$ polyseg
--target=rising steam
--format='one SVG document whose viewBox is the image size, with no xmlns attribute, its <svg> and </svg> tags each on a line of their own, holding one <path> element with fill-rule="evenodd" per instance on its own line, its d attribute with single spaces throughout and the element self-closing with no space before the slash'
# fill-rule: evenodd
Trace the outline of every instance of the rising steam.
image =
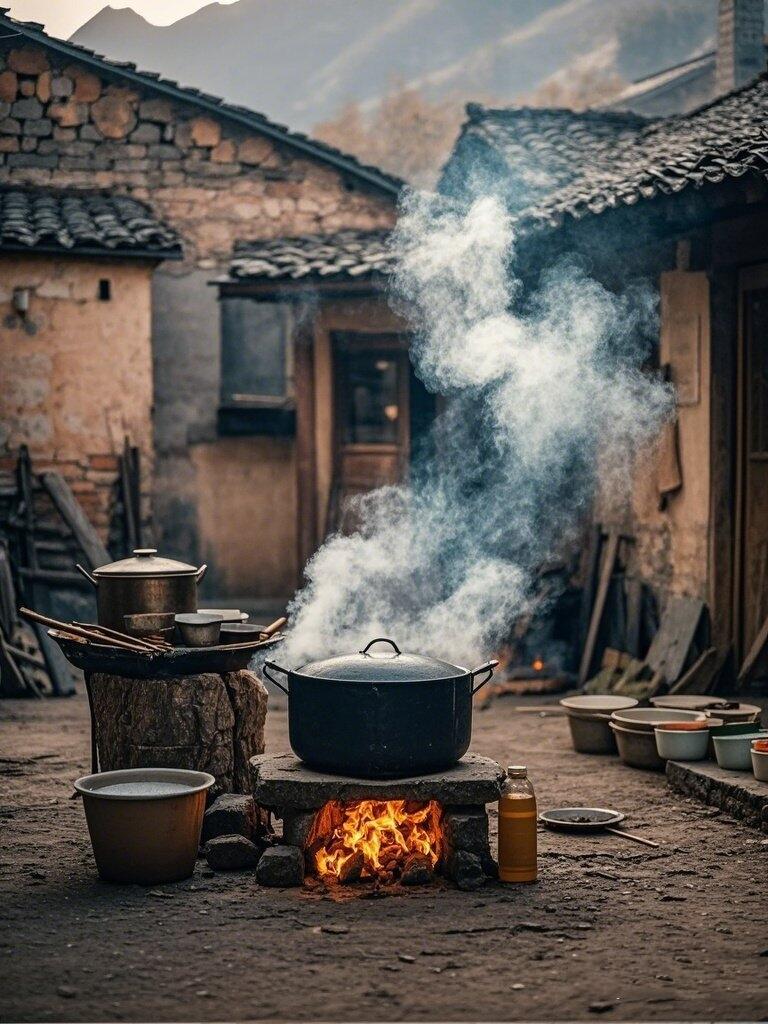
<svg viewBox="0 0 768 1024">
<path fill-rule="evenodd" d="M 359 533 L 331 537 L 306 565 L 307 585 L 293 603 L 285 657 L 289 664 L 357 649 L 377 635 L 393 637 L 402 649 L 421 651 L 465 665 L 481 662 L 508 633 L 511 620 L 527 608 L 536 567 L 570 542 L 593 496 L 599 467 L 601 486 L 627 493 L 634 453 L 653 438 L 670 407 L 668 390 L 641 370 L 655 316 L 655 299 L 649 287 L 613 295 L 568 262 L 549 269 L 534 297 L 524 297 L 515 273 L 512 221 L 496 198 L 480 198 L 463 214 L 449 208 L 438 196 L 412 195 L 404 207 L 393 241 L 399 258 L 392 294 L 405 309 L 415 334 L 411 352 L 415 371 L 429 389 L 447 397 L 447 408 L 434 425 L 434 454 L 413 469 L 410 485 L 384 488 L 358 499 Z"/>
</svg>

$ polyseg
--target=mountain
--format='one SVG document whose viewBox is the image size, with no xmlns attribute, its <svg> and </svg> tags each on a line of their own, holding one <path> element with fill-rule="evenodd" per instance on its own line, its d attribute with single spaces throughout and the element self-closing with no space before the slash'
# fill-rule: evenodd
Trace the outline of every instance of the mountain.
<svg viewBox="0 0 768 1024">
<path fill-rule="evenodd" d="M 430 97 L 490 98 L 503 105 L 532 92 L 545 80 L 591 61 L 629 80 L 683 60 L 713 45 L 717 1 L 711 0 L 535 0 L 242 0 L 230 5 L 211 4 L 167 27 L 155 27 L 131 10 L 105 7 L 74 34 L 71 40 L 117 59 L 125 60 L 253 108 L 296 129 L 308 130 L 352 99 L 370 108 L 396 80 L 420 85 Z"/>
</svg>

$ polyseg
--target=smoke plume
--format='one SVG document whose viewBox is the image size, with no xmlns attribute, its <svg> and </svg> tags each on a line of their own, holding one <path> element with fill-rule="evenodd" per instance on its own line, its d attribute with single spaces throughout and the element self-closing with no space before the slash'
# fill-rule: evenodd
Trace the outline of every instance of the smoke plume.
<svg viewBox="0 0 768 1024">
<path fill-rule="evenodd" d="M 310 659 L 359 649 L 374 636 L 390 636 L 402 647 L 470 666 L 484 660 L 508 634 L 511 621 L 528 607 L 536 567 L 572 542 L 597 487 L 627 494 L 634 454 L 654 437 L 671 404 L 666 387 L 641 371 L 655 323 L 655 296 L 649 286 L 612 294 L 567 259 L 546 271 L 534 295 L 525 295 L 516 275 L 513 226 L 502 204 L 492 197 L 482 197 L 461 213 L 434 195 L 414 194 L 406 201 L 393 239 L 399 263 L 392 285 L 393 300 L 405 311 L 414 332 L 411 356 L 415 371 L 429 390 L 445 396 L 445 410 L 434 423 L 432 454 L 413 467 L 409 484 L 380 489 L 357 500 L 358 533 L 331 536 L 306 566 L 307 584 L 290 606 L 291 624 L 284 657 L 292 667 Z"/>
</svg>

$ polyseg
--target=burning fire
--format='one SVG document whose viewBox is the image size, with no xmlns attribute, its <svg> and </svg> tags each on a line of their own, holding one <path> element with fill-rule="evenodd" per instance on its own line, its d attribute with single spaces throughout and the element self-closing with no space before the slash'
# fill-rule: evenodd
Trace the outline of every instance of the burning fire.
<svg viewBox="0 0 768 1024">
<path fill-rule="evenodd" d="M 544 667 L 544 661 L 537 657 L 533 660 L 532 664 L 532 668 L 537 672 L 541 672 Z"/>
<path fill-rule="evenodd" d="M 317 813 L 309 839 L 308 848 L 319 876 L 339 881 L 352 881 L 362 877 L 373 877 L 385 882 L 395 881 L 411 865 L 420 863 L 432 870 L 440 860 L 442 849 L 441 806 L 435 801 L 424 803 L 402 800 L 375 801 L 375 799 L 348 803 L 330 801 Z"/>
</svg>

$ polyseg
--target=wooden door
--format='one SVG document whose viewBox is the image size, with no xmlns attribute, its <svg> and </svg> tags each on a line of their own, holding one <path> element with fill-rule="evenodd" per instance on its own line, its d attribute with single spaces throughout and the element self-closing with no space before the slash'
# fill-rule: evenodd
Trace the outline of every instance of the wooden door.
<svg viewBox="0 0 768 1024">
<path fill-rule="evenodd" d="M 739 652 L 741 659 L 749 651 L 768 613 L 768 266 L 751 268 L 742 272 L 740 283 L 741 302 L 739 360 L 738 431 L 739 449 L 737 503 L 737 613 Z"/>
<path fill-rule="evenodd" d="M 398 483 L 407 476 L 410 454 L 410 369 L 406 340 L 397 335 L 343 332 L 334 335 L 335 449 L 335 477 L 329 519 L 330 529 L 351 527 L 345 507 L 350 497 L 384 485 Z"/>
</svg>

